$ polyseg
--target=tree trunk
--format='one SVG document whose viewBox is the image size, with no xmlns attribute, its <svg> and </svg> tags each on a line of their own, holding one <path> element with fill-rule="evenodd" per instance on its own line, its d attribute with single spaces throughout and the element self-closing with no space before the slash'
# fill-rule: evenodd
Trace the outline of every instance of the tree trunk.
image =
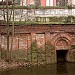
<svg viewBox="0 0 75 75">
<path fill-rule="evenodd" d="M 8 63 L 10 59 L 8 58 L 10 58 L 9 55 L 9 11 L 8 4 L 8 0 L 6 2 L 6 4 L 7 16 L 7 49 L 6 56 L 6 60 Z"/>
</svg>

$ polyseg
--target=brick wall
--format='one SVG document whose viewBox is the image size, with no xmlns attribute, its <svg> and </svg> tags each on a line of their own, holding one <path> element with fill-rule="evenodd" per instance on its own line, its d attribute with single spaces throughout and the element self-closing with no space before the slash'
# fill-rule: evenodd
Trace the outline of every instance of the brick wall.
<svg viewBox="0 0 75 75">
<path fill-rule="evenodd" d="M 54 50 L 51 51 L 53 55 L 52 60 L 51 58 L 50 63 L 51 61 L 56 62 L 56 57 L 55 59 L 56 55 L 55 54 L 56 50 L 66 49 L 70 50 L 68 51 L 71 52 L 71 45 L 75 45 L 75 25 L 30 25 L 26 26 L 20 25 L 22 26 L 15 26 L 15 32 L 14 34 L 12 50 L 16 51 L 20 50 L 24 51 L 26 55 L 25 54 L 26 60 L 28 56 L 26 52 L 28 52 L 29 49 L 30 51 L 33 42 L 36 42 L 38 48 L 42 48 L 43 52 L 46 52 L 46 44 L 48 43 L 52 45 L 53 47 L 54 45 Z M 6 26 L 2 26 L 1 24 L 0 29 L 0 47 L 5 50 L 7 49 L 7 45 L 6 30 Z M 12 27 L 10 25 L 10 38 L 9 42 L 10 46 L 10 51 L 11 49 L 11 39 L 12 39 L 11 35 L 11 31 Z M 46 57 L 46 55 L 42 53 L 42 57 Z M 43 58 L 41 59 L 45 60 L 47 59 Z M 69 58 L 70 54 L 68 57 L 69 60 L 70 56 Z M 35 55 L 35 53 L 32 54 Z M 50 54 L 49 56 L 51 56 Z M 69 61 L 71 61 L 70 59 Z"/>
</svg>

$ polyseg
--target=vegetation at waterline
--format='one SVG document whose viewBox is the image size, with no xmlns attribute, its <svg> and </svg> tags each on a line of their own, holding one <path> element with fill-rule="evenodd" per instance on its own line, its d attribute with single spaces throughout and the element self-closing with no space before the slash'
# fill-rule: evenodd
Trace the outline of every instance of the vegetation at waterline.
<svg viewBox="0 0 75 75">
<path fill-rule="evenodd" d="M 37 43 L 36 42 L 32 42 L 31 46 L 32 47 L 27 50 L 20 50 L 22 49 L 16 50 L 12 50 L 11 52 L 11 49 L 9 53 L 10 53 L 9 57 L 10 55 L 10 61 L 15 61 L 19 62 L 20 61 L 25 62 L 28 63 L 26 62 L 37 63 L 47 63 L 45 62 L 50 63 L 51 63 L 52 59 L 52 54 L 56 53 L 54 52 L 54 48 L 50 43 L 46 43 L 45 46 L 46 47 L 37 47 Z M 6 62 L 6 50 L 0 49 L 0 58 L 1 60 L 5 60 Z M 50 59 L 47 58 L 51 57 L 50 58 Z"/>
</svg>

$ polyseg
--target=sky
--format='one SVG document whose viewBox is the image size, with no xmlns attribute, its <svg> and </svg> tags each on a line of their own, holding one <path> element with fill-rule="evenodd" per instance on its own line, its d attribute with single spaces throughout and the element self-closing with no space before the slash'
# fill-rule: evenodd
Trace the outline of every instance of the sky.
<svg viewBox="0 0 75 75">
<path fill-rule="evenodd" d="M 0 0 L 1 2 L 2 0 Z M 4 0 L 3 0 L 4 1 Z"/>
</svg>

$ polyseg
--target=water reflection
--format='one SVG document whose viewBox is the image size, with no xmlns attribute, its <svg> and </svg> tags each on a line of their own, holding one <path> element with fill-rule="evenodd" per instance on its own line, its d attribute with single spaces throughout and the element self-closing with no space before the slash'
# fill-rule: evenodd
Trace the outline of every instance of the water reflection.
<svg viewBox="0 0 75 75">
<path fill-rule="evenodd" d="M 57 66 L 57 75 L 62 75 L 60 74 L 64 75 L 68 75 L 67 67 L 67 63 L 58 63 Z"/>
<path fill-rule="evenodd" d="M 75 64 L 73 63 L 59 63 L 57 64 L 51 64 L 40 66 L 42 65 L 38 66 L 33 67 L 35 66 L 24 67 L 13 70 L 3 71 L 5 72 L 0 72 L 0 75 L 75 75 Z"/>
</svg>

